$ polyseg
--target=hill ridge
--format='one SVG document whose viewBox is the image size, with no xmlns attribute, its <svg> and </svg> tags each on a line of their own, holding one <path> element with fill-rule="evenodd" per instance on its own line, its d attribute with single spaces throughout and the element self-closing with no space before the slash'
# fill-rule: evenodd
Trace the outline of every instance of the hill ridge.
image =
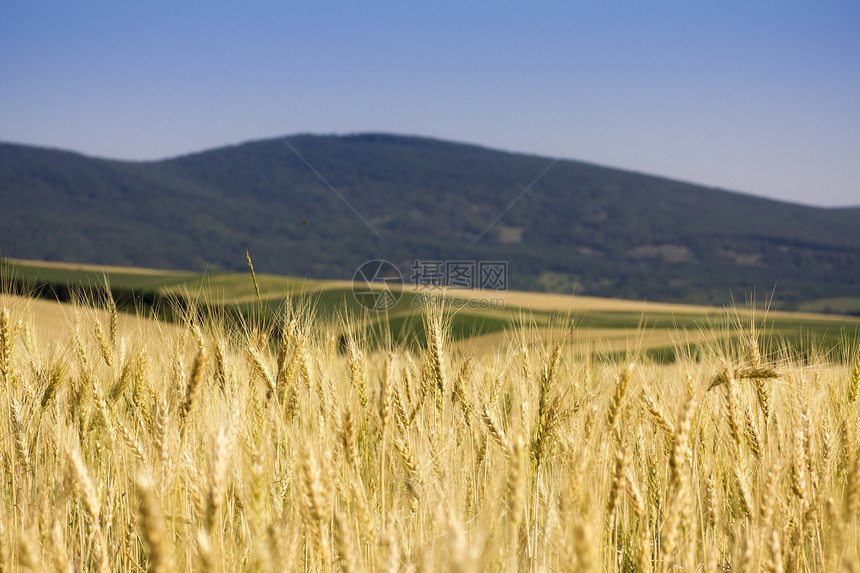
<svg viewBox="0 0 860 573">
<path fill-rule="evenodd" d="M 251 249 L 256 264 L 268 272 L 315 278 L 349 278 L 362 262 L 376 257 L 392 261 L 406 275 L 415 260 L 504 260 L 509 264 L 511 288 L 684 302 L 723 303 L 743 292 L 770 292 L 777 284 L 776 301 L 787 308 L 812 299 L 855 296 L 860 273 L 860 208 L 812 207 L 568 159 L 559 160 L 475 245 L 469 245 L 547 166 L 550 158 L 431 138 L 371 132 L 342 135 L 297 134 L 283 138 L 258 139 L 160 160 L 137 162 L 94 158 L 72 151 L 0 143 L 0 191 L 6 208 L 0 218 L 0 248 L 5 255 L 19 258 L 192 270 L 240 270 L 244 265 L 244 248 Z M 312 165 L 330 187 L 307 167 Z"/>
</svg>

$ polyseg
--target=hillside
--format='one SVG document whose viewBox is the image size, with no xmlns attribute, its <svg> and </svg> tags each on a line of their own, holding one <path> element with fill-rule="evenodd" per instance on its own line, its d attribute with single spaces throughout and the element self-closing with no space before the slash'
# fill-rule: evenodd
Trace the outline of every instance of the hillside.
<svg viewBox="0 0 860 573">
<path fill-rule="evenodd" d="M 408 281 L 413 260 L 508 261 L 510 288 L 653 300 L 722 303 L 756 290 L 760 299 L 775 288 L 776 305 L 786 309 L 818 299 L 856 297 L 860 276 L 860 212 L 856 209 L 823 209 L 784 203 L 573 161 L 558 162 L 475 243 L 476 239 L 548 166 L 548 159 L 423 138 L 369 134 L 342 137 L 306 135 L 247 143 L 161 161 L 136 163 L 95 159 L 68 152 L 0 143 L 0 249 L 6 257 L 193 270 L 239 270 L 245 267 L 244 249 L 250 249 L 256 265 L 265 272 L 312 278 L 349 278 L 365 260 L 379 258 L 395 263 Z"/>
<path fill-rule="evenodd" d="M 856 347 L 860 329 L 860 317 L 791 312 L 751 310 L 743 307 L 725 308 L 516 291 L 491 294 L 477 290 L 453 289 L 437 293 L 452 311 L 449 324 L 450 342 L 463 350 L 478 352 L 525 337 L 551 344 L 573 325 L 576 339 L 570 341 L 572 352 L 610 354 L 636 350 L 662 361 L 676 360 L 681 353 L 731 343 L 737 328 L 755 326 L 759 334 L 762 353 L 781 352 L 788 348 L 803 352 L 822 353 L 835 360 Z M 194 274 L 146 269 L 12 260 L 0 265 L 0 300 L 4 290 L 30 294 L 28 306 L 44 308 L 50 303 L 68 317 L 72 299 L 102 301 L 106 278 L 118 310 L 138 316 L 159 317 L 164 324 L 183 321 L 182 309 L 196 307 L 204 316 L 211 311 L 217 316 L 244 316 L 247 322 L 276 324 L 286 315 L 311 311 L 319 322 L 343 332 L 345 315 L 348 323 L 363 322 L 366 342 L 376 344 L 381 340 L 392 340 L 403 346 L 426 345 L 425 316 L 429 303 L 425 290 L 407 285 L 394 289 L 398 302 L 384 313 L 366 312 L 349 281 L 314 281 L 264 274 L 256 275 L 259 291 L 259 300 L 249 273 Z"/>
</svg>

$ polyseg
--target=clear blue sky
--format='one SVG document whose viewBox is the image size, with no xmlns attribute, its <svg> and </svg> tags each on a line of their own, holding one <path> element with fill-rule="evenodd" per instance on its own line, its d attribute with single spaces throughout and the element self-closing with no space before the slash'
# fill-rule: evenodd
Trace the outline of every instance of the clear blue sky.
<svg viewBox="0 0 860 573">
<path fill-rule="evenodd" d="M 97 156 L 126 159 L 155 159 L 274 135 L 267 122 L 280 134 L 378 131 L 431 136 L 515 151 L 585 160 L 765 196 L 818 205 L 860 204 L 860 3 L 850 2 L 485 2 L 416 3 L 410 2 L 57 2 L 0 0 L 0 140 L 69 149 Z"/>
</svg>

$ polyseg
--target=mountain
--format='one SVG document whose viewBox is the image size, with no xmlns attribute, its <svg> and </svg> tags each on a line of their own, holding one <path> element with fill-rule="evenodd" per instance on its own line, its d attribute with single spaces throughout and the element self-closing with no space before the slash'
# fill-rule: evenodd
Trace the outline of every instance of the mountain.
<svg viewBox="0 0 860 573">
<path fill-rule="evenodd" d="M 257 271 L 317 278 L 347 278 L 367 259 L 384 259 L 396 264 L 408 281 L 414 261 L 505 261 L 508 265 L 508 287 L 652 300 L 723 303 L 757 290 L 760 300 L 774 291 L 778 305 L 788 309 L 811 299 L 860 296 L 860 208 L 824 209 L 781 202 L 575 161 L 560 161 L 550 167 L 550 159 L 425 138 L 377 134 L 342 136 L 299 135 L 220 148 L 161 161 L 129 162 L 91 158 L 71 152 L 0 143 L 0 249 L 5 256 L 58 261 L 212 271 L 245 269 L 245 249 L 250 249 Z"/>
</svg>

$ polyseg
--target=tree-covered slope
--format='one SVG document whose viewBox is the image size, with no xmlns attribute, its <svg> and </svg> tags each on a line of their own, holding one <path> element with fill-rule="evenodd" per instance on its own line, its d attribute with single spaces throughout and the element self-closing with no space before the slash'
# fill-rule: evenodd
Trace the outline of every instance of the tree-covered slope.
<svg viewBox="0 0 860 573">
<path fill-rule="evenodd" d="M 724 302 L 756 289 L 760 296 L 776 288 L 776 300 L 787 307 L 816 298 L 856 295 L 860 277 L 860 210 L 824 209 L 773 201 L 574 161 L 560 161 L 538 179 L 551 160 L 424 138 L 366 134 L 345 137 L 304 135 L 221 148 L 162 161 L 138 163 L 95 159 L 67 152 L 6 144 L 0 146 L 0 250 L 12 257 L 198 270 L 239 269 L 245 264 L 244 249 L 250 249 L 256 265 L 268 272 L 319 278 L 349 278 L 362 262 L 375 258 L 389 259 L 399 267 L 408 281 L 413 260 L 501 260 L 509 262 L 509 286 L 517 288 L 672 301 Z"/>
</svg>

